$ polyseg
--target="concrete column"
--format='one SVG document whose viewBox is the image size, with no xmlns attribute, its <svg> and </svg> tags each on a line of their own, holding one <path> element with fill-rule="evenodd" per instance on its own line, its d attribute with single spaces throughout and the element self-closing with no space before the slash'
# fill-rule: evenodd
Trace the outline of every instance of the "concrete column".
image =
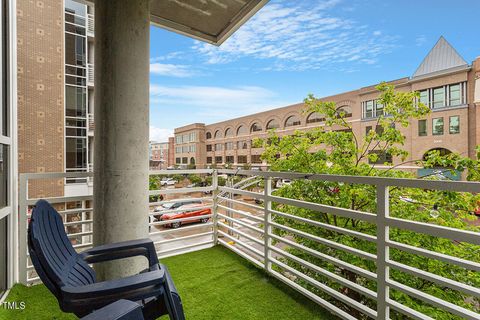
<svg viewBox="0 0 480 320">
<path fill-rule="evenodd" d="M 149 159 L 149 0 L 125 0 L 121 1 L 95 0 L 95 97 L 94 194 L 94 246 L 102 244 L 148 237 L 148 181 Z M 119 261 L 97 264 L 96 269 L 99 279 L 110 279 L 132 274 L 146 267 L 147 263 L 144 258 L 133 258 Z"/>
</svg>

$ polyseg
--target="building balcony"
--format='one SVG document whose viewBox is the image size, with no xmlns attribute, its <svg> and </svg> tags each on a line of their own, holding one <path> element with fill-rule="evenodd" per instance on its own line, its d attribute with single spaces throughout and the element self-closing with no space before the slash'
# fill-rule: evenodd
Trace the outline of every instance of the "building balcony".
<svg viewBox="0 0 480 320">
<path fill-rule="evenodd" d="M 187 318 L 194 319 L 331 319 L 338 317 L 345 319 L 433 319 L 438 313 L 449 319 L 478 319 L 480 315 L 478 304 L 466 302 L 480 299 L 478 283 L 480 236 L 475 219 L 468 223 L 472 228 L 442 226 L 443 219 L 456 219 L 455 215 L 440 218 L 431 213 L 432 219 L 423 221 L 401 211 L 408 207 L 419 212 L 430 210 L 421 203 L 397 196 L 399 190 L 417 190 L 420 194 L 440 189 L 447 198 L 454 193 L 475 194 L 480 192 L 480 183 L 413 179 L 323 175 L 283 172 L 203 169 L 199 170 L 153 171 L 152 176 L 174 175 L 178 177 L 195 175 L 209 182 L 199 187 L 177 177 L 174 185 L 164 185 L 149 191 L 149 210 L 143 217 L 149 221 L 150 234 L 159 257 L 170 269 L 183 299 Z M 54 204 L 68 206 L 60 210 L 70 239 L 79 251 L 92 246 L 94 213 L 91 207 L 92 194 L 73 197 L 52 196 L 46 200 Z M 335 206 L 335 203 L 307 202 L 303 195 L 316 189 L 302 191 L 301 197 L 284 191 L 297 181 L 306 185 L 325 185 L 333 194 L 346 185 L 363 185 L 375 204 L 371 209 L 357 210 Z M 25 300 L 32 315 L 45 314 L 51 318 L 64 318 L 54 299 L 43 286 L 15 286 L 9 299 Z M 38 180 L 58 179 L 58 174 L 20 174 L 20 239 L 26 239 L 26 227 L 31 208 L 38 199 L 32 193 Z M 186 199 L 201 201 L 202 209 L 210 209 L 206 214 L 162 220 L 159 215 L 184 212 L 180 209 L 154 211 L 166 203 L 179 202 Z M 27 245 L 24 241 L 20 246 L 20 280 L 25 285 L 37 284 L 39 280 L 26 252 Z M 445 250 L 441 246 L 434 250 L 421 246 L 425 238 L 430 242 L 469 247 L 470 254 L 460 256 L 453 250 Z M 63 174 L 67 178 L 92 177 L 90 173 Z M 443 295 L 443 291 L 459 293 L 455 301 Z M 414 266 L 409 261 L 425 262 Z M 221 186 L 219 177 L 228 181 Z M 0 317 L 7 312 L 11 311 L 0 310 Z M 466 278 L 456 276 L 461 274 L 468 274 Z M 68 208 L 74 202 L 78 207 Z"/>
<path fill-rule="evenodd" d="M 94 64 L 92 63 L 88 63 L 87 66 L 87 85 L 91 87 L 95 86 L 94 85 Z"/>
<path fill-rule="evenodd" d="M 92 14 L 87 14 L 87 35 L 90 37 L 94 37 L 95 33 L 95 30 L 94 25 L 95 27 L 94 20 L 94 15 Z"/>
</svg>

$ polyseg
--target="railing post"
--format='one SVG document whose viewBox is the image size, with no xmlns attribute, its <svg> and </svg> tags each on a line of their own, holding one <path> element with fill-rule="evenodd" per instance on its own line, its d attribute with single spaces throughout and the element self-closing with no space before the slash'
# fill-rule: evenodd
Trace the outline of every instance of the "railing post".
<svg viewBox="0 0 480 320">
<path fill-rule="evenodd" d="M 27 204 L 28 192 L 28 181 L 25 174 L 20 174 L 19 179 L 19 203 L 18 226 L 18 235 L 19 249 L 18 257 L 19 261 L 18 268 L 19 278 L 19 282 L 27 286 L 27 231 L 26 227 L 27 225 L 27 221 L 26 217 L 28 208 L 26 202 Z"/>
<path fill-rule="evenodd" d="M 386 219 L 389 215 L 389 187 L 380 183 L 377 187 L 377 319 L 383 320 L 386 319 L 390 319 L 389 308 L 387 301 L 389 298 L 389 288 L 387 282 L 389 278 L 389 268 L 387 265 L 387 261 L 389 258 L 389 249 L 386 242 L 389 240 L 389 227 L 387 224 Z"/>
<path fill-rule="evenodd" d="M 272 177 L 264 177 L 264 262 L 265 270 L 269 273 L 271 270 L 271 265 L 270 252 L 271 240 L 270 236 L 271 232 L 271 202 L 270 198 L 272 189 Z"/>
<path fill-rule="evenodd" d="M 213 189 L 212 194 L 213 199 L 212 210 L 213 232 L 213 237 L 214 245 L 218 245 L 218 223 L 217 225 L 218 218 L 217 214 L 218 208 L 218 192 L 219 194 L 218 185 L 218 173 L 216 169 L 214 169 L 212 173 L 212 185 Z"/>
</svg>

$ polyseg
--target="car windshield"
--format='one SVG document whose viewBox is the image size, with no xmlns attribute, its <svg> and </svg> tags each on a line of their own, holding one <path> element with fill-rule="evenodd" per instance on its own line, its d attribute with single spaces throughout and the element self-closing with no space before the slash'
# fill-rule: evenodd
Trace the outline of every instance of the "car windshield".
<svg viewBox="0 0 480 320">
<path fill-rule="evenodd" d="M 171 202 L 170 203 L 166 203 L 162 204 L 162 207 L 166 209 L 168 209 L 172 208 L 175 203 Z"/>
</svg>

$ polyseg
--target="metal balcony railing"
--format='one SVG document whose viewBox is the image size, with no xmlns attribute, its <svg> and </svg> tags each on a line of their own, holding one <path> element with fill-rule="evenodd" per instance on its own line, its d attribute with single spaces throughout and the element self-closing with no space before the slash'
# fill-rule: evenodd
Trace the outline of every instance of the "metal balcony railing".
<svg viewBox="0 0 480 320">
<path fill-rule="evenodd" d="M 93 132 L 95 128 L 94 115 L 93 113 L 89 113 L 87 116 L 88 120 L 88 128 L 90 132 Z"/>
<path fill-rule="evenodd" d="M 88 63 L 87 66 L 87 84 L 90 86 L 94 86 L 94 64 L 92 63 Z"/>
<path fill-rule="evenodd" d="M 339 303 L 359 313 L 361 318 L 388 319 L 391 310 L 407 318 L 420 319 L 433 319 L 427 315 L 407 306 L 390 294 L 391 290 L 397 292 L 457 317 L 468 319 L 480 319 L 480 314 L 463 306 L 462 301 L 453 302 L 396 281 L 389 274 L 393 270 L 436 284 L 445 290 L 453 290 L 475 299 L 480 298 L 480 288 L 410 266 L 403 261 L 394 261 L 389 253 L 389 249 L 402 251 L 417 257 L 445 263 L 453 267 L 475 272 L 480 272 L 478 257 L 455 257 L 449 252 L 438 252 L 415 246 L 391 238 L 391 230 L 404 230 L 474 246 L 472 250 L 478 254 L 480 247 L 480 233 L 390 216 L 390 190 L 402 188 L 451 192 L 480 193 L 480 183 L 351 176 L 319 175 L 306 175 L 302 173 L 207 169 L 203 170 L 175 170 L 151 171 L 150 176 L 169 176 L 175 180 L 195 173 L 211 183 L 207 186 L 197 187 L 184 180 L 173 183 L 162 182 L 164 186 L 156 190 L 150 190 L 150 211 L 145 213 L 145 219 L 149 219 L 150 233 L 160 258 L 219 245 L 224 246 L 261 268 L 271 275 L 343 319 L 356 319 L 356 313 L 347 312 Z M 277 179 L 293 181 L 297 180 L 371 186 L 376 192 L 376 212 L 366 212 L 305 201 L 301 199 L 280 197 L 273 188 Z M 64 217 L 67 231 L 76 248 L 91 247 L 92 223 L 95 218 L 91 205 L 92 195 L 81 197 L 52 196 L 47 198 L 51 203 L 64 206 L 59 211 Z M 28 195 L 29 189 L 34 190 L 36 181 L 69 177 L 90 177 L 93 173 L 57 174 L 20 174 L 20 194 L 21 270 L 24 284 L 39 281 L 27 255 L 26 240 L 26 228 L 30 209 L 37 199 Z M 343 226 L 324 223 L 314 219 L 283 211 L 279 205 L 361 221 L 376 226 L 376 234 L 366 234 Z M 303 225 L 325 230 L 371 243 L 376 253 L 369 252 L 310 233 L 311 229 L 294 227 L 284 221 L 294 221 Z M 201 215 L 180 217 L 169 220 L 154 220 L 160 215 L 180 213 L 188 210 L 168 205 L 182 201 L 199 202 L 197 210 L 210 209 Z M 376 266 L 369 270 L 363 265 L 345 261 L 328 254 L 328 250 L 334 250 L 348 254 Z M 362 299 L 356 299 L 345 293 L 352 290 L 376 303 L 376 307 L 364 304 Z M 343 275 L 342 271 L 347 270 L 361 276 L 365 281 L 353 281 Z M 237 186 L 248 186 L 252 177 L 258 177 L 261 181 L 247 190 Z M 226 186 L 218 186 L 218 175 L 228 176 Z M 234 183 L 233 179 L 242 176 L 246 183 Z M 326 285 L 319 277 L 323 278 L 339 286 Z M 311 245 L 299 242 L 300 238 L 310 241 Z M 319 263 L 312 263 L 307 257 L 318 259 Z M 64 207 L 75 203 L 79 208 Z M 374 286 L 367 287 L 366 282 L 374 282 Z M 297 250 L 295 254 L 288 249 Z"/>
<path fill-rule="evenodd" d="M 95 32 L 94 25 L 94 15 L 92 14 L 88 14 L 87 17 L 87 35 L 91 37 L 94 37 Z"/>
</svg>

